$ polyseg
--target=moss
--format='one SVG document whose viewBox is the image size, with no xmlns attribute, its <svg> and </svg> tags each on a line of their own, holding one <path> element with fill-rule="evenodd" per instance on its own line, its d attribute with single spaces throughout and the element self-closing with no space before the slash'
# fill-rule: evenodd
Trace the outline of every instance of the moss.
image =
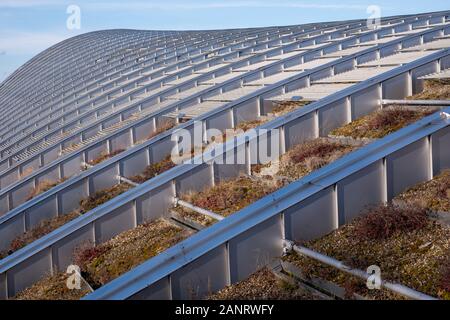
<svg viewBox="0 0 450 320">
<path fill-rule="evenodd" d="M 355 148 L 351 146 L 334 142 L 330 142 L 325 139 L 317 139 L 298 146 L 297 146 L 281 157 L 281 161 L 262 165 L 252 165 L 252 172 L 259 175 L 255 178 L 245 177 L 240 177 L 223 181 L 212 187 L 199 192 L 192 192 L 180 195 L 180 199 L 202 208 L 224 216 L 227 216 L 241 209 L 284 186 L 291 179 L 297 179 L 318 168 L 340 157 Z M 214 219 L 204 216 L 184 207 L 178 206 L 174 210 L 178 215 L 206 226 L 212 225 Z M 277 165 L 281 166 L 277 169 L 273 169 L 273 174 L 266 173 L 262 174 L 262 170 L 267 168 L 271 170 L 271 166 L 275 167 Z M 289 177 L 288 181 L 285 177 Z"/>
<path fill-rule="evenodd" d="M 232 179 L 226 180 L 219 183 L 214 186 L 199 192 L 192 192 L 181 195 L 180 198 L 194 205 L 224 216 L 227 216 L 245 207 L 259 199 L 273 192 L 279 188 L 273 181 L 269 181 L 265 182 L 261 180 L 254 180 L 248 177 L 239 177 Z M 178 207 L 174 209 L 181 215 L 185 214 L 191 210 L 189 210 Z"/>
<path fill-rule="evenodd" d="M 376 139 L 381 138 L 406 126 L 434 112 L 427 109 L 408 110 L 402 107 L 391 107 L 382 109 L 368 115 L 355 120 L 348 124 L 336 129 L 331 132 L 331 135 L 350 137 L 357 139 L 358 138 L 363 138 Z"/>
<path fill-rule="evenodd" d="M 450 100 L 450 79 L 443 79 L 441 80 L 426 80 L 424 83 L 424 89 L 422 92 L 407 98 L 413 100 Z"/>
<path fill-rule="evenodd" d="M 187 221 L 191 221 L 199 224 L 205 227 L 212 225 L 216 220 L 212 218 L 183 207 L 179 206 L 174 209 L 176 215 L 180 216 L 182 218 L 186 219 Z"/>
<path fill-rule="evenodd" d="M 38 195 L 47 191 L 63 182 L 67 180 L 67 178 L 63 177 L 65 178 L 59 179 L 56 181 L 44 180 L 38 183 L 36 187 L 33 188 L 26 199 L 27 201 L 30 200 Z"/>
<path fill-rule="evenodd" d="M 118 154 L 126 150 L 124 149 L 120 149 L 110 153 L 106 152 L 102 152 L 98 157 L 88 162 L 88 164 L 93 165 L 99 164 L 100 163 L 108 159 L 113 157 Z"/>
<path fill-rule="evenodd" d="M 164 123 L 147 137 L 147 141 L 148 140 L 166 131 L 171 129 L 176 126 L 176 125 L 175 121 L 168 121 Z"/>
<path fill-rule="evenodd" d="M 256 272 L 246 279 L 233 285 L 227 287 L 211 295 L 206 299 L 213 300 L 295 300 L 314 299 L 311 295 L 300 289 L 298 286 L 279 279 L 267 268 L 264 268 Z"/>
<path fill-rule="evenodd" d="M 273 163 L 269 162 L 265 164 L 252 164 L 251 167 L 251 172 L 254 173 L 261 173 L 262 169 L 267 168 L 269 168 L 272 164 Z"/>
<path fill-rule="evenodd" d="M 49 276 L 45 277 L 36 283 L 32 286 L 24 290 L 15 296 L 14 299 L 21 300 L 78 300 L 90 292 L 90 289 L 82 282 L 81 289 L 69 289 L 67 286 L 67 280 L 70 275 L 63 273 L 59 273 L 54 276 Z"/>
<path fill-rule="evenodd" d="M 372 265 L 380 266 L 382 278 L 389 281 L 397 282 L 433 296 L 443 298 L 444 292 L 441 287 L 441 266 L 447 258 L 446 254 L 450 248 L 450 229 L 428 219 L 425 224 L 417 228 L 396 228 L 385 237 L 364 237 L 358 236 L 360 225 L 365 218 L 360 218 L 319 239 L 306 242 L 304 246 L 344 262 L 349 265 L 363 270 Z M 357 291 L 361 294 L 377 299 L 397 299 L 402 298 L 385 290 L 367 290 L 364 282 L 314 260 L 295 254 L 291 254 L 284 259 L 292 262 L 303 270 L 306 275 L 322 278 L 346 287 L 349 281 L 354 281 L 358 282 Z M 393 223 L 404 224 L 400 218 Z"/>
<path fill-rule="evenodd" d="M 244 132 L 257 127 L 268 121 L 264 119 L 255 119 L 257 120 L 252 120 L 240 122 L 236 127 L 237 130 L 243 130 Z"/>
<path fill-rule="evenodd" d="M 132 187 L 125 183 L 120 183 L 122 184 L 117 184 L 112 187 L 102 190 L 98 191 L 91 196 L 87 198 L 80 201 L 80 207 L 79 211 L 83 214 L 101 205 L 123 193 L 127 191 Z"/>
<path fill-rule="evenodd" d="M 34 168 L 30 167 L 27 168 L 21 172 L 19 176 L 20 176 L 20 180 L 21 179 L 29 175 L 34 172 Z"/>
<path fill-rule="evenodd" d="M 297 145 L 294 147 L 281 157 L 278 175 L 289 177 L 292 179 L 298 179 L 336 160 L 346 154 L 354 150 L 356 147 L 338 142 L 331 142 L 325 139 L 319 138 Z"/>
<path fill-rule="evenodd" d="M 310 102 L 300 101 L 285 101 L 283 102 L 277 102 L 276 104 L 270 113 L 272 115 L 261 116 L 256 119 L 252 120 L 243 121 L 238 124 L 233 132 L 227 132 L 227 134 L 224 133 L 223 138 L 222 136 L 222 141 L 225 141 L 235 136 L 242 131 L 245 132 L 251 129 L 253 129 L 266 123 L 271 120 L 275 116 L 280 116 L 293 111 L 308 104 Z"/>
<path fill-rule="evenodd" d="M 442 298 L 446 300 L 450 300 L 450 251 L 446 253 L 446 258 L 440 269 L 441 273 L 440 283 L 440 289 L 439 294 Z"/>
<path fill-rule="evenodd" d="M 160 161 L 147 166 L 141 174 L 131 177 L 129 179 L 137 183 L 142 183 L 168 170 L 174 167 L 175 163 L 172 162 L 171 157 L 170 155 Z"/>
<path fill-rule="evenodd" d="M 137 226 L 136 228 L 123 232 L 110 240 L 95 247 L 81 248 L 75 254 L 75 263 L 80 266 L 83 275 L 88 282 L 94 287 L 99 287 L 103 285 L 170 247 L 188 237 L 191 233 L 163 219 L 159 219 L 155 221 Z"/>
<path fill-rule="evenodd" d="M 96 246 L 92 246 L 86 244 L 76 249 L 74 253 L 73 262 L 80 267 L 83 278 L 95 289 L 103 285 L 170 247 L 188 237 L 193 233 L 174 225 L 165 219 L 159 219 L 153 222 L 146 223 L 135 228 L 121 233 L 115 237 L 104 243 Z M 62 299 L 79 299 L 91 291 L 83 281 L 81 290 L 71 290 L 67 288 L 66 283 L 68 275 L 61 273 L 54 276 L 49 276 L 45 277 L 32 286 L 19 293 L 16 297 L 18 299 L 53 300 Z"/>
<path fill-rule="evenodd" d="M 50 233 L 65 224 L 79 216 L 79 212 L 72 212 L 70 213 L 41 221 L 37 226 L 30 230 L 15 238 L 11 243 L 10 248 L 7 254 L 11 254 L 38 239 Z"/>
<path fill-rule="evenodd" d="M 272 113 L 277 116 L 280 116 L 293 111 L 302 107 L 303 107 L 311 102 L 305 101 L 284 101 L 282 102 L 277 102 L 272 110 Z"/>
<path fill-rule="evenodd" d="M 428 208 L 433 211 L 442 212 L 450 212 L 450 170 L 445 170 L 445 171 L 430 181 L 419 183 L 396 197 L 395 199 L 403 201 L 407 203 L 425 208 Z"/>
<path fill-rule="evenodd" d="M 420 229 L 426 226 L 428 221 L 428 210 L 414 206 L 400 206 L 389 204 L 376 207 L 369 210 L 369 214 L 363 216 L 355 222 L 355 237 L 362 240 L 367 239 L 377 240 L 389 238 L 394 234 L 400 232 L 408 232 Z"/>
<path fill-rule="evenodd" d="M 128 190 L 132 187 L 127 184 L 119 184 L 110 188 L 96 192 L 94 195 L 80 201 L 80 208 L 70 213 L 41 221 L 37 226 L 15 238 L 12 242 L 8 251 L 0 253 L 0 259 L 11 254 L 38 239 L 48 234 L 81 215 L 91 210 Z"/>
<path fill-rule="evenodd" d="M 295 110 L 308 104 L 308 102 L 300 101 L 286 101 L 282 102 L 278 102 L 274 107 L 271 112 L 274 116 L 280 116 Z M 236 127 L 237 130 L 243 130 L 244 132 L 262 125 L 272 119 L 274 117 L 262 116 L 254 120 L 243 121 L 239 123 Z"/>
</svg>

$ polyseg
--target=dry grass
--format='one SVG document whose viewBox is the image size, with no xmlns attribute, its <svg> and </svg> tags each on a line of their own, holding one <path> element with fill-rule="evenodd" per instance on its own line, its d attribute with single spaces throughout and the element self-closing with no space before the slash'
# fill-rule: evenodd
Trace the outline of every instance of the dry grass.
<svg viewBox="0 0 450 320">
<path fill-rule="evenodd" d="M 60 273 L 54 276 L 48 276 L 42 279 L 30 287 L 17 294 L 13 299 L 20 300 L 78 300 L 90 292 L 89 288 L 82 282 L 81 289 L 69 289 L 66 284 L 69 275 L 64 273 Z"/>
<path fill-rule="evenodd" d="M 441 80 L 426 80 L 424 83 L 424 89 L 422 92 L 407 98 L 413 100 L 446 100 L 450 99 L 450 83 L 449 79 L 443 79 Z"/>
<path fill-rule="evenodd" d="M 176 124 L 175 122 L 167 121 L 162 126 L 158 128 L 147 137 L 147 141 L 148 140 L 166 131 L 171 129 L 176 126 Z"/>
<path fill-rule="evenodd" d="M 26 168 L 23 172 L 20 173 L 19 178 L 20 179 L 21 179 L 31 174 L 32 172 L 33 174 L 34 169 L 31 167 Z"/>
<path fill-rule="evenodd" d="M 204 190 L 200 192 L 192 192 L 181 195 L 180 199 L 197 206 L 221 215 L 226 216 L 238 211 L 259 199 L 273 192 L 282 187 L 289 182 L 282 178 L 287 177 L 293 179 L 297 179 L 324 165 L 333 161 L 356 148 L 354 147 L 336 142 L 331 142 L 326 139 L 316 139 L 295 147 L 286 154 L 282 156 L 280 163 L 280 169 L 272 175 L 263 175 L 259 178 L 240 177 L 221 182 L 213 187 Z M 183 217 L 208 227 L 215 220 L 180 206 L 173 209 L 177 214 Z M 273 163 L 261 165 L 252 165 L 252 172 L 256 173 L 260 172 L 264 168 L 268 168 L 276 165 Z"/>
<path fill-rule="evenodd" d="M 389 205 L 376 207 L 370 210 L 370 214 L 364 216 L 355 222 L 355 237 L 363 240 L 368 239 L 377 240 L 386 239 L 399 232 L 408 232 L 420 229 L 426 226 L 428 222 L 428 213 L 426 209 L 420 208 L 413 206 L 399 206 L 388 204 Z"/>
<path fill-rule="evenodd" d="M 38 239 L 50 233 L 65 224 L 79 216 L 78 212 L 75 211 L 70 213 L 41 221 L 37 226 L 30 230 L 17 237 L 11 242 L 10 247 L 8 254 L 11 254 Z"/>
<path fill-rule="evenodd" d="M 279 279 L 269 270 L 266 267 L 253 274 L 247 279 L 225 288 L 207 297 L 207 299 L 214 300 L 300 300 L 313 299 L 313 297 L 294 285 Z"/>
<path fill-rule="evenodd" d="M 0 253 L 0 258 L 11 254 L 38 239 L 46 235 L 79 216 L 80 215 L 85 213 L 106 202 L 131 188 L 128 184 L 119 184 L 110 188 L 97 192 L 92 196 L 80 201 L 80 207 L 79 209 L 64 215 L 41 221 L 37 226 L 15 238 L 11 243 L 9 250 L 6 252 Z"/>
<path fill-rule="evenodd" d="M 277 116 L 280 116 L 293 111 L 302 107 L 303 107 L 311 102 L 305 101 L 285 101 L 281 102 L 276 102 L 274 108 L 272 109 L 272 113 Z"/>
<path fill-rule="evenodd" d="M 267 122 L 273 118 L 273 116 L 280 116 L 293 111 L 308 104 L 310 102 L 300 101 L 284 101 L 282 102 L 277 102 L 271 112 L 272 116 L 262 116 L 257 119 L 240 122 L 236 127 L 237 130 L 242 129 L 244 132 L 253 129 Z"/>
<path fill-rule="evenodd" d="M 87 198 L 80 201 L 80 208 L 79 210 L 81 214 L 83 214 L 105 203 L 115 197 L 127 191 L 133 187 L 125 183 L 121 183 L 115 185 L 110 188 L 98 191 L 91 196 Z"/>
<path fill-rule="evenodd" d="M 259 199 L 277 190 L 277 186 L 272 183 L 259 180 L 254 180 L 247 177 L 239 177 L 237 178 L 223 181 L 210 188 L 200 192 L 194 192 L 183 195 L 180 198 L 197 206 L 225 216 L 229 215 L 245 207 Z"/>
<path fill-rule="evenodd" d="M 245 207 L 259 199 L 277 190 L 277 189 L 282 186 L 273 181 L 269 181 L 255 180 L 248 177 L 239 177 L 232 179 L 223 181 L 212 187 L 199 192 L 192 192 L 181 195 L 180 198 L 194 205 L 224 216 L 227 216 Z M 214 221 L 210 218 L 206 217 L 179 206 L 174 209 L 178 214 L 189 218 L 204 225 L 208 225 Z"/>
<path fill-rule="evenodd" d="M 223 133 L 222 138 L 222 142 L 224 142 L 242 133 L 255 128 L 262 125 L 270 120 L 268 117 L 259 117 L 258 119 L 245 121 L 241 122 L 237 124 L 235 129 L 227 129 L 225 133 Z"/>
<path fill-rule="evenodd" d="M 350 123 L 332 131 L 330 135 L 338 136 L 342 136 L 356 138 L 365 138 L 374 139 L 381 138 L 406 126 L 426 116 L 427 116 L 434 112 L 424 108 L 419 108 L 416 110 L 409 110 L 402 107 L 391 107 L 382 109 L 353 121 Z"/>
<path fill-rule="evenodd" d="M 56 181 L 44 180 L 38 183 L 38 185 L 31 190 L 27 198 L 25 199 L 28 201 L 42 193 L 43 193 L 60 184 L 67 180 L 67 178 L 63 177 L 65 178 L 59 179 Z"/>
<path fill-rule="evenodd" d="M 216 222 L 216 220 L 212 218 L 183 207 L 179 206 L 173 209 L 174 213 L 183 219 L 188 220 L 186 221 L 191 221 L 205 227 L 209 226 Z"/>
<path fill-rule="evenodd" d="M 126 150 L 124 149 L 120 149 L 110 153 L 104 151 L 96 158 L 88 162 L 89 165 L 95 165 L 100 163 L 108 159 L 113 157 L 118 154 Z"/>
<path fill-rule="evenodd" d="M 259 174 L 261 173 L 263 169 L 268 168 L 272 165 L 272 162 L 267 162 L 269 163 L 261 164 L 252 164 L 251 167 L 251 172 L 254 173 Z"/>
<path fill-rule="evenodd" d="M 443 298 L 448 294 L 442 286 L 442 265 L 448 258 L 446 254 L 450 248 L 450 228 L 441 225 L 429 219 L 423 222 L 422 217 L 418 218 L 415 212 L 411 218 L 406 216 L 412 212 L 411 208 L 401 212 L 402 208 L 393 208 L 392 213 L 387 213 L 384 207 L 378 207 L 371 210 L 367 216 L 357 219 L 322 238 L 307 242 L 305 246 L 319 252 L 345 262 L 349 265 L 364 270 L 371 265 L 380 266 L 383 279 L 400 283 L 433 296 Z M 308 275 L 326 279 L 345 287 L 351 287 L 359 293 L 375 299 L 397 299 L 402 298 L 385 290 L 367 290 L 364 282 L 323 264 L 305 257 L 292 254 L 285 258 L 298 266 Z M 360 234 L 364 229 L 369 230 L 372 225 L 377 229 L 366 235 Z M 387 223 L 396 224 L 395 226 L 387 226 Z M 401 213 L 400 217 L 390 216 Z"/>
<path fill-rule="evenodd" d="M 446 259 L 441 268 L 441 277 L 440 281 L 441 295 L 443 299 L 450 300 L 450 250 L 446 255 Z"/>
<path fill-rule="evenodd" d="M 142 183 L 168 170 L 174 167 L 175 163 L 172 162 L 171 157 L 170 155 L 160 161 L 147 166 L 141 174 L 131 177 L 129 179 L 137 183 Z"/>
<path fill-rule="evenodd" d="M 265 119 L 255 119 L 257 120 L 252 120 L 240 122 L 236 127 L 237 130 L 243 130 L 244 132 L 257 127 L 263 124 L 268 121 Z"/>
<path fill-rule="evenodd" d="M 450 170 L 447 170 L 442 173 L 431 180 L 417 185 L 397 196 L 395 200 L 403 201 L 409 204 L 429 209 L 436 212 L 450 212 Z"/>
<path fill-rule="evenodd" d="M 94 247 L 86 245 L 75 250 L 73 260 L 76 265 L 80 266 L 83 277 L 93 288 L 97 288 L 101 286 L 186 238 L 192 233 L 174 225 L 163 219 L 159 219 L 153 222 L 140 225 L 134 229 L 123 232 L 110 240 L 104 243 Z M 49 300 L 74 299 L 79 299 L 90 292 L 87 286 L 82 282 L 82 290 L 71 290 L 67 288 L 66 283 L 68 275 L 62 273 L 55 276 L 49 276 L 45 277 L 32 286 L 26 289 L 17 295 L 15 299 Z"/>
<path fill-rule="evenodd" d="M 356 147 L 338 142 L 331 142 L 325 139 L 319 138 L 297 145 L 281 157 L 279 175 L 285 176 L 294 179 L 298 179 L 336 160 L 346 154 L 354 150 Z"/>
<path fill-rule="evenodd" d="M 155 221 L 141 225 L 133 229 L 123 232 L 110 240 L 93 248 L 91 247 L 81 248 L 75 252 L 74 262 L 80 266 L 84 278 L 95 288 L 99 287 L 103 285 L 147 260 L 188 237 L 192 233 L 177 226 L 176 226 L 164 219 L 159 219 Z"/>
</svg>

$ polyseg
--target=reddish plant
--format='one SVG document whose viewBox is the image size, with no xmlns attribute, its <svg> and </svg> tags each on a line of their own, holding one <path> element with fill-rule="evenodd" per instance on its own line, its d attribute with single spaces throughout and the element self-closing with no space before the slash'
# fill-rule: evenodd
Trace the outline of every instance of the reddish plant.
<svg viewBox="0 0 450 320">
<path fill-rule="evenodd" d="M 243 208 L 253 202 L 270 193 L 275 191 L 278 188 L 269 185 L 260 181 L 254 181 L 245 177 L 240 177 L 224 181 L 223 181 L 210 188 L 206 189 L 203 191 L 182 195 L 183 200 L 190 202 L 196 206 L 224 215 L 228 215 Z"/>
<path fill-rule="evenodd" d="M 381 128 L 389 127 L 398 128 L 403 127 L 405 124 L 413 122 L 417 120 L 419 116 L 418 112 L 414 112 L 405 108 L 400 107 L 394 108 L 384 109 L 376 112 L 374 116 L 368 121 L 367 126 L 369 130 L 375 130 Z M 428 112 L 424 112 L 425 114 L 432 113 L 432 111 Z"/>
<path fill-rule="evenodd" d="M 298 146 L 298 148 L 292 150 L 290 155 L 290 159 L 295 163 L 300 163 L 304 161 L 308 158 L 311 157 L 321 158 L 334 152 L 339 150 L 343 150 L 349 147 L 348 146 L 335 143 L 331 143 L 327 141 L 317 139 L 305 143 Z"/>
<path fill-rule="evenodd" d="M 99 256 L 104 253 L 109 249 L 107 245 L 92 246 L 88 245 L 88 246 L 77 248 L 74 253 L 74 263 L 82 268 Z"/>
<path fill-rule="evenodd" d="M 354 295 L 360 291 L 361 289 L 361 285 L 357 279 L 351 278 L 349 278 L 345 280 L 343 284 L 343 289 L 345 290 L 344 295 L 344 299 L 349 300 L 354 299 Z"/>
<path fill-rule="evenodd" d="M 125 183 L 120 183 L 109 188 L 95 192 L 93 195 L 81 200 L 80 203 L 80 208 L 79 210 L 81 214 L 83 214 L 101 205 L 115 197 L 129 190 L 131 186 Z"/>
<path fill-rule="evenodd" d="M 93 165 L 99 164 L 100 163 L 126 150 L 124 149 L 119 149 L 110 153 L 104 152 L 103 152 L 96 158 L 88 162 L 88 164 Z"/>
<path fill-rule="evenodd" d="M 155 132 L 150 133 L 148 137 L 147 138 L 148 140 L 156 136 L 161 133 L 171 129 L 172 128 L 176 126 L 175 122 L 171 122 L 170 121 L 166 122 L 159 128 L 154 131 Z"/>
<path fill-rule="evenodd" d="M 441 289 L 450 294 L 450 257 L 450 252 L 448 252 L 446 261 L 443 263 L 440 284 Z"/>
<path fill-rule="evenodd" d="M 168 170 L 172 168 L 176 165 L 171 159 L 170 155 L 158 162 L 151 164 L 145 168 L 142 174 L 131 177 L 129 178 L 133 181 L 137 183 L 142 183 Z"/>
<path fill-rule="evenodd" d="M 254 120 L 244 121 L 239 123 L 236 127 L 236 129 L 240 129 L 244 131 L 244 132 L 257 127 L 265 122 L 264 120 L 260 119 L 256 119 Z"/>
<path fill-rule="evenodd" d="M 390 204 L 388 205 L 383 205 L 370 209 L 367 215 L 364 216 L 357 221 L 355 227 L 355 236 L 361 239 L 384 239 L 388 238 L 397 232 L 406 232 L 424 228 L 428 222 L 428 213 L 426 209 L 409 206 L 403 206 L 401 207 Z"/>
</svg>

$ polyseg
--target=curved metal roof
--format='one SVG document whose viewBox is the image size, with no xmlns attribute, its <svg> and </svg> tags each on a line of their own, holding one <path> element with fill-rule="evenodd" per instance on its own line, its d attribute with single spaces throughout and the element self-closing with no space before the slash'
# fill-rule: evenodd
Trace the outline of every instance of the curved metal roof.
<svg viewBox="0 0 450 320">
<path fill-rule="evenodd" d="M 67 213 L 76 207 L 80 199 L 119 182 L 164 157 L 173 144 L 170 138 L 173 129 L 155 135 L 167 119 L 175 121 L 179 128 L 191 129 L 194 121 L 200 121 L 205 128 L 216 127 L 220 129 L 234 128 L 239 122 L 253 119 L 267 110 L 273 101 L 295 100 L 297 96 L 308 97 L 316 103 L 265 124 L 269 128 L 282 128 L 284 149 L 309 137 L 325 135 L 340 122 L 356 119 L 376 107 L 379 98 L 393 98 L 416 90 L 416 78 L 449 67 L 448 12 L 385 18 L 377 30 L 368 30 L 365 20 L 359 20 L 277 27 L 202 31 L 162 31 L 110 30 L 93 32 L 70 38 L 49 48 L 26 63 L 0 84 L 0 110 L 2 117 L 0 124 L 0 251 L 4 250 L 15 236 L 32 228 L 42 219 Z M 141 199 L 148 197 L 161 208 L 172 200 L 183 188 L 201 185 L 216 168 L 203 169 L 203 164 L 190 167 L 180 166 L 133 189 L 34 242 L 10 256 L 0 260 L 0 298 L 11 296 L 37 280 L 43 273 L 64 267 L 70 255 L 64 248 L 83 237 L 83 230 L 89 229 L 95 239 L 101 239 L 100 227 L 112 228 L 111 235 L 140 222 L 137 216 L 145 214 Z M 141 268 L 93 294 L 93 298 L 113 297 L 122 285 L 128 287 L 142 272 L 149 280 L 148 271 Z M 65 179 L 66 181 L 30 200 L 28 195 L 41 181 Z M 84 165 L 101 154 L 119 151 L 126 150 L 106 161 L 86 170 Z M 116 297 L 131 297 L 151 283 L 139 282 L 139 289 L 118 293 Z M 157 281 L 171 272 L 173 266 L 158 266 Z M 373 156 L 369 150 L 360 153 L 359 165 L 363 167 Z M 201 245 L 207 242 L 208 232 L 187 241 Z M 36 264 L 35 274 L 24 276 L 27 264 Z M 114 223 L 120 227 L 113 228 L 106 222 L 120 215 L 125 219 Z M 354 173 L 353 169 L 342 173 L 334 183 Z M 236 227 L 236 234 L 246 231 L 249 225 Z M 227 241 L 219 231 L 214 241 Z M 258 209 L 257 205 L 245 211 L 250 216 Z M 208 245 L 197 257 L 215 248 Z M 340 163 L 351 168 L 355 165 L 348 160 Z M 415 140 L 406 135 L 404 141 L 405 145 Z M 229 227 L 226 219 L 217 229 Z M 164 255 L 178 254 L 177 247 Z M 446 124 L 440 124 L 436 131 L 447 128 Z M 314 192 L 322 190 L 320 186 L 313 186 Z M 244 214 L 227 221 L 243 219 Z M 387 138 L 385 147 L 394 143 Z M 323 185 L 330 184 L 324 175 Z M 137 217 L 128 218 L 131 211 Z M 164 196 L 156 195 L 164 189 Z"/>
</svg>

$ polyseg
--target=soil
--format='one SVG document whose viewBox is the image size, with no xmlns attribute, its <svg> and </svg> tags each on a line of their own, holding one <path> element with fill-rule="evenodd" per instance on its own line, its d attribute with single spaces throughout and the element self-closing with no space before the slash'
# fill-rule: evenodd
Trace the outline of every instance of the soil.
<svg viewBox="0 0 450 320">
<path fill-rule="evenodd" d="M 124 149 L 120 149 L 111 153 L 103 152 L 100 155 L 100 156 L 88 162 L 89 165 L 95 165 L 100 163 L 108 159 L 113 157 L 118 154 L 119 154 L 126 150 Z"/>
<path fill-rule="evenodd" d="M 426 108 L 417 108 L 417 110 L 412 110 L 401 107 L 388 107 L 375 112 L 355 120 L 348 124 L 334 130 L 330 134 L 334 136 L 338 136 L 351 137 L 357 139 L 367 138 L 370 139 L 376 139 L 381 138 L 429 115 L 434 112 Z"/>
<path fill-rule="evenodd" d="M 426 80 L 424 83 L 424 89 L 422 92 L 407 98 L 413 100 L 450 100 L 450 79 L 443 79 L 441 80 Z"/>
<path fill-rule="evenodd" d="M 202 208 L 223 216 L 228 216 L 235 212 L 240 210 L 259 199 L 277 190 L 281 185 L 272 180 L 265 181 L 261 179 L 256 180 L 249 177 L 242 176 L 237 178 L 222 181 L 211 188 L 198 192 L 192 192 L 180 195 L 180 199 Z M 183 217 L 187 217 L 194 221 L 206 226 L 214 222 L 212 218 L 206 217 L 183 207 L 179 206 L 173 209 L 178 214 Z"/>
<path fill-rule="evenodd" d="M 81 289 L 68 289 L 67 282 L 69 275 L 64 273 L 60 273 L 54 276 L 48 276 L 39 281 L 32 286 L 26 289 L 15 296 L 14 299 L 19 300 L 78 300 L 89 293 L 91 292 L 88 286 L 82 282 Z"/>
<path fill-rule="evenodd" d="M 175 225 L 164 219 L 159 219 L 154 221 L 140 225 L 135 228 L 121 233 L 105 243 L 95 246 L 87 244 L 75 249 L 73 262 L 80 267 L 82 276 L 91 287 L 95 289 L 114 279 L 186 238 L 193 233 Z M 15 299 L 43 300 L 80 299 L 91 291 L 84 281 L 82 290 L 69 290 L 66 285 L 67 275 L 62 273 L 55 276 L 49 276 L 45 277 L 32 286 L 19 293 Z"/>
<path fill-rule="evenodd" d="M 137 183 L 142 183 L 168 170 L 174 167 L 176 164 L 172 162 L 171 157 L 170 155 L 160 161 L 147 166 L 141 174 L 131 177 L 129 179 Z"/>
<path fill-rule="evenodd" d="M 443 283 L 445 274 L 443 266 L 448 265 L 450 245 L 450 228 L 442 225 L 431 219 L 423 220 L 415 216 L 408 218 L 408 212 L 418 212 L 410 208 L 395 207 L 391 215 L 396 215 L 399 211 L 404 210 L 403 214 L 399 217 L 388 217 L 386 209 L 381 206 L 372 209 L 365 215 L 319 239 L 307 242 L 304 246 L 344 262 L 348 265 L 364 270 L 371 265 L 378 265 L 381 269 L 381 275 L 383 279 L 400 283 L 435 297 L 444 298 L 450 298 L 450 293 L 444 289 Z M 313 276 L 326 279 L 360 294 L 375 299 L 400 299 L 403 298 L 386 290 L 368 290 L 363 281 L 309 258 L 293 253 L 284 258 L 300 267 L 306 275 Z M 375 225 L 377 231 L 363 236 L 361 231 Z"/>
<path fill-rule="evenodd" d="M 67 223 L 81 215 L 108 201 L 113 198 L 130 189 L 130 185 L 124 183 L 122 184 L 118 184 L 110 188 L 96 192 L 93 196 L 87 198 L 80 201 L 80 208 L 64 215 L 41 221 L 39 225 L 15 238 L 12 242 L 8 251 L 0 253 L 0 258 L 3 258 L 9 255 L 42 237 L 48 234 Z"/>
<path fill-rule="evenodd" d="M 300 300 L 313 299 L 313 297 L 309 294 L 295 285 L 279 279 L 267 268 L 263 268 L 253 274 L 247 279 L 227 287 L 207 297 L 210 300 Z"/>
<path fill-rule="evenodd" d="M 30 193 L 26 199 L 28 201 L 42 193 L 43 193 L 60 184 L 67 180 L 67 178 L 61 178 L 63 179 L 59 179 L 56 181 L 44 180 L 40 182 L 37 186 L 32 189 Z"/>
<path fill-rule="evenodd" d="M 436 212 L 449 212 L 450 216 L 450 170 L 445 170 L 445 171 L 431 180 L 412 187 L 396 197 L 394 201 L 402 201 L 412 205 L 428 208 Z"/>
<path fill-rule="evenodd" d="M 322 138 L 318 138 L 295 146 L 281 157 L 280 164 L 280 168 L 277 173 L 278 175 L 288 177 L 294 180 L 302 177 L 340 158 L 346 154 L 356 149 L 356 147 L 339 142 L 330 142 L 329 140 Z"/>
<path fill-rule="evenodd" d="M 91 247 L 81 248 L 76 251 L 74 260 L 76 264 L 80 266 L 84 278 L 90 283 L 93 288 L 97 288 L 103 285 L 128 271 L 147 260 L 188 237 L 192 233 L 173 224 L 164 219 L 158 219 L 158 220 L 140 225 L 133 229 L 123 232 L 110 240 L 95 247 Z"/>
</svg>

